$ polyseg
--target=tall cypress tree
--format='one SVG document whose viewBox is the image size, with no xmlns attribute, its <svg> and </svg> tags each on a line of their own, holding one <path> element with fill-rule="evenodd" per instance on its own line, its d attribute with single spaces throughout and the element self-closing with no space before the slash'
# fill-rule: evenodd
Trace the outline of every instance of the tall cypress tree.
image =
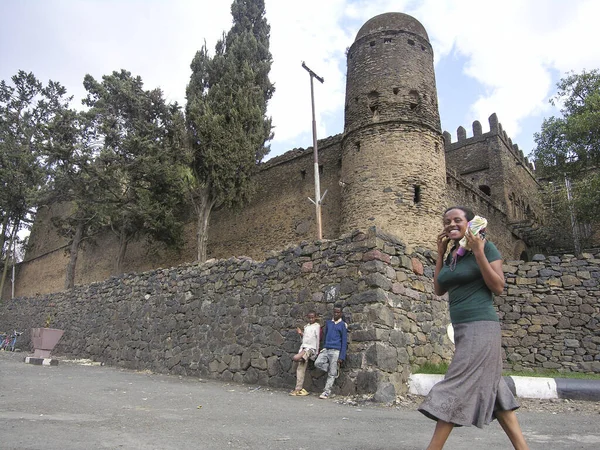
<svg viewBox="0 0 600 450">
<path fill-rule="evenodd" d="M 197 217 L 197 249 L 199 261 L 206 261 L 209 217 L 213 208 L 222 206 L 232 208 L 245 204 L 250 198 L 254 190 L 252 178 L 258 164 L 270 149 L 264 144 L 272 138 L 271 119 L 266 116 L 267 103 L 275 89 L 269 78 L 272 59 L 269 49 L 270 27 L 266 21 L 264 0 L 234 0 L 231 8 L 233 23 L 232 29 L 217 42 L 214 57 L 209 55 L 206 45 L 196 54 L 191 64 L 192 74 L 186 93 L 187 97 L 186 118 L 189 139 L 193 154 L 192 172 L 193 176 L 193 201 Z"/>
</svg>

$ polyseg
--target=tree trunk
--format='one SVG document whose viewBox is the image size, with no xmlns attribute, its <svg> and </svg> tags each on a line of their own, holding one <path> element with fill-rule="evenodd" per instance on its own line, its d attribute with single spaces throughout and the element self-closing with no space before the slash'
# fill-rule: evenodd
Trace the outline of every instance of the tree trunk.
<svg viewBox="0 0 600 450">
<path fill-rule="evenodd" d="M 125 257 L 129 239 L 125 230 L 121 230 L 119 237 L 119 246 L 117 258 L 115 263 L 113 275 L 118 275 L 122 273 L 122 268 Z"/>
<path fill-rule="evenodd" d="M 210 214 L 215 203 L 215 201 L 211 198 L 210 187 L 204 187 L 198 191 L 198 195 L 194 204 L 197 216 L 197 256 L 198 262 L 202 263 L 206 261 L 207 257 L 207 247 L 209 222 Z"/>
<path fill-rule="evenodd" d="M 77 226 L 71 245 L 70 250 L 70 258 L 66 269 L 65 288 L 67 290 L 72 289 L 74 285 L 76 266 L 78 255 L 79 246 L 83 237 L 83 232 L 85 225 L 82 221 Z"/>
<path fill-rule="evenodd" d="M 3 221 L 2 225 L 2 229 L 0 232 L 0 255 L 4 248 L 5 240 L 5 236 L 8 225 L 9 218 L 8 214 L 6 214 Z"/>
<path fill-rule="evenodd" d="M 12 230 L 11 236 L 9 242 L 9 244 L 5 252 L 4 266 L 0 282 L 0 299 L 2 298 L 3 292 L 9 264 L 9 255 L 13 248 L 13 242 L 16 236 L 18 226 L 19 222 L 17 222 Z M 14 260 L 14 253 L 12 256 Z"/>
</svg>

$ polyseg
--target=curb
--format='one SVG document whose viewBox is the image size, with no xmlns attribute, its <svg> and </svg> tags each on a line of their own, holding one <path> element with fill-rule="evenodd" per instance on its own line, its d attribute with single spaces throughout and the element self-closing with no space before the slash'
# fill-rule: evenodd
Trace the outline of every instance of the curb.
<svg viewBox="0 0 600 450">
<path fill-rule="evenodd" d="M 28 364 L 39 365 L 50 366 L 54 366 L 58 365 L 59 361 L 57 359 L 47 358 L 25 357 L 24 362 Z"/>
<path fill-rule="evenodd" d="M 600 380 L 595 380 L 564 378 L 554 378 L 511 376 L 503 376 L 504 379 L 515 396 L 522 398 L 547 399 L 562 399 L 577 400 L 600 401 Z M 409 393 L 422 396 L 426 396 L 434 385 L 443 379 L 445 375 L 419 374 L 412 374 L 409 378 Z"/>
</svg>

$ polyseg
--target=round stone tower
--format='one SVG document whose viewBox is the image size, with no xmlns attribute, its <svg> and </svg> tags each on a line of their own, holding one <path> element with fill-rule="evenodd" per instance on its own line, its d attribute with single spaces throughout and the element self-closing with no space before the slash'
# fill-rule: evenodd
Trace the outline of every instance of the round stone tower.
<svg viewBox="0 0 600 450">
<path fill-rule="evenodd" d="M 435 247 L 437 235 L 441 229 L 441 216 L 446 181 L 443 139 L 440 126 L 433 61 L 433 51 L 424 27 L 414 18 L 402 13 L 385 13 L 372 18 L 362 26 L 347 54 L 347 76 L 344 137 L 342 143 L 342 205 L 341 232 L 346 233 L 358 228 L 363 230 L 373 225 L 395 235 L 411 246 Z"/>
</svg>

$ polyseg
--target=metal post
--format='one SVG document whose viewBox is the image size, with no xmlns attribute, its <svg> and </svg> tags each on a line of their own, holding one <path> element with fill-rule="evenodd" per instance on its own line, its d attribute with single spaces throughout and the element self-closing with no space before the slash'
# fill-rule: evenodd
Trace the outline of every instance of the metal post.
<svg viewBox="0 0 600 450">
<path fill-rule="evenodd" d="M 324 78 L 320 77 L 309 68 L 306 65 L 304 61 L 302 63 L 302 67 L 309 72 L 310 76 L 311 97 L 312 119 L 313 148 L 314 158 L 314 171 L 315 193 L 315 200 L 309 199 L 315 204 L 316 208 L 317 234 L 317 239 L 322 240 L 322 230 L 321 207 L 322 198 L 320 192 L 320 179 L 319 174 L 318 151 L 317 142 L 316 125 L 315 112 L 314 95 L 313 78 L 315 78 L 322 83 L 324 82 Z"/>
<path fill-rule="evenodd" d="M 565 175 L 565 183 L 567 195 L 568 205 L 569 210 L 571 219 L 572 233 L 574 244 L 575 255 L 579 255 L 581 250 L 580 247 L 579 231 L 572 202 L 571 188 L 571 184 L 566 174 Z"/>
</svg>

